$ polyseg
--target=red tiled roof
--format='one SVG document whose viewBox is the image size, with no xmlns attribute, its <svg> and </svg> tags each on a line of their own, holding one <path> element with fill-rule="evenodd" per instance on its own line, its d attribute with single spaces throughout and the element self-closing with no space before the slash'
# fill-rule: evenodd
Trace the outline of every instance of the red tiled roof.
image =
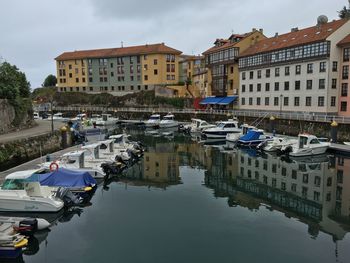
<svg viewBox="0 0 350 263">
<path fill-rule="evenodd" d="M 69 52 L 65 52 L 54 59 L 56 60 L 82 59 L 87 58 L 97 58 L 114 57 L 132 55 L 155 54 L 181 54 L 182 52 L 178 50 L 168 47 L 163 43 L 158 44 L 149 44 L 137 46 L 134 46 L 118 48 L 99 49 L 93 50 L 85 50 Z"/>
<path fill-rule="evenodd" d="M 217 41 L 224 42 L 224 44 L 220 46 L 214 46 L 210 48 L 204 52 L 203 51 L 203 55 L 209 54 L 219 50 L 223 50 L 228 48 L 233 47 L 238 43 L 240 42 L 231 42 L 231 41 L 227 39 L 227 40 L 220 39 L 220 40 L 215 41 L 215 43 L 219 42 Z M 251 33 L 239 34 L 235 34 L 234 36 L 242 39 L 252 34 L 254 32 L 249 32 Z M 232 38 L 232 35 L 231 36 Z"/>
<path fill-rule="evenodd" d="M 288 33 L 274 37 L 264 39 L 260 41 L 240 54 L 240 57 L 242 57 L 264 52 L 268 52 L 271 51 L 304 44 L 322 41 L 326 40 L 329 36 L 349 20 L 344 19 L 339 20 L 335 20 L 331 22 L 321 25 L 321 27 L 315 26 Z"/>
<path fill-rule="evenodd" d="M 338 46 L 342 46 L 348 44 L 350 44 L 350 34 L 348 35 L 337 44 Z"/>
</svg>

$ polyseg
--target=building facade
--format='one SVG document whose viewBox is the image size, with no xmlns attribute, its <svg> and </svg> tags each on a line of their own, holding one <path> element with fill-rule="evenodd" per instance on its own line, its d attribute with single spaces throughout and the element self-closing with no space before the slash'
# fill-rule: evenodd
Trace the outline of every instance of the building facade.
<svg viewBox="0 0 350 263">
<path fill-rule="evenodd" d="M 341 116 L 345 116 L 349 117 L 350 115 L 350 98 L 349 93 L 350 77 L 349 73 L 350 61 L 350 34 L 343 39 L 343 40 L 338 43 L 338 47 L 341 48 L 341 55 L 342 53 L 340 64 L 340 73 L 339 80 L 340 78 L 339 100 L 340 100 L 339 105 L 339 115 Z"/>
<path fill-rule="evenodd" d="M 316 26 L 303 29 L 293 28 L 290 33 L 280 35 L 276 34 L 274 37 L 262 40 L 242 53 L 239 59 L 240 81 L 240 108 L 254 110 L 299 112 L 336 114 L 338 111 L 339 97 L 341 49 L 336 45 L 350 32 L 350 22 L 346 20 L 335 20 L 328 23 L 325 17 L 320 17 Z"/>
<path fill-rule="evenodd" d="M 218 39 L 214 42 L 214 46 L 203 53 L 205 57 L 205 64 L 208 69 L 209 96 L 219 96 L 223 97 L 227 96 L 238 95 L 239 88 L 238 57 L 241 52 L 243 52 L 252 45 L 265 38 L 262 29 L 260 30 L 253 29 L 252 32 L 240 35 L 241 34 L 233 34 L 227 39 Z"/>
<path fill-rule="evenodd" d="M 120 96 L 143 90 L 151 90 L 157 85 L 177 84 L 179 80 L 178 68 L 180 51 L 169 47 L 163 43 L 159 44 L 106 49 L 66 52 L 56 57 L 57 73 L 57 86 L 59 92 L 83 92 L 95 94 L 105 92 L 116 96 Z"/>
</svg>

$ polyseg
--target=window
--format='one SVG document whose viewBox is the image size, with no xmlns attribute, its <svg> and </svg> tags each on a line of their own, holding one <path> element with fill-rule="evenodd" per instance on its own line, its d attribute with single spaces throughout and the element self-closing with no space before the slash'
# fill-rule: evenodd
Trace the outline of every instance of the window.
<svg viewBox="0 0 350 263">
<path fill-rule="evenodd" d="M 347 111 L 347 102 L 346 101 L 342 101 L 341 104 L 340 111 L 345 112 Z"/>
<path fill-rule="evenodd" d="M 132 65 L 130 65 L 130 73 L 133 74 L 134 72 L 134 66 Z"/>
<path fill-rule="evenodd" d="M 72 73 L 69 73 L 69 78 L 72 78 Z"/>
<path fill-rule="evenodd" d="M 261 105 L 261 99 L 262 98 L 258 97 L 256 99 L 256 105 Z"/>
<path fill-rule="evenodd" d="M 300 97 L 294 97 L 294 106 L 300 106 Z"/>
<path fill-rule="evenodd" d="M 332 66 L 332 70 L 333 72 L 337 72 L 337 71 L 338 62 L 337 61 L 333 61 Z"/>
<path fill-rule="evenodd" d="M 245 105 L 245 98 L 241 98 L 241 105 Z"/>
<path fill-rule="evenodd" d="M 144 80 L 147 81 L 148 79 L 148 75 L 144 75 Z"/>
<path fill-rule="evenodd" d="M 113 68 L 114 64 L 113 66 L 113 63 L 110 63 L 110 67 Z"/>
<path fill-rule="evenodd" d="M 257 92 L 261 92 L 261 83 L 258 83 L 257 86 Z"/>
<path fill-rule="evenodd" d="M 261 70 L 258 70 L 257 73 L 257 78 L 260 79 L 261 77 Z"/>
<path fill-rule="evenodd" d="M 253 105 L 253 98 L 251 96 L 249 99 L 249 105 Z"/>
<path fill-rule="evenodd" d="M 290 68 L 291 67 L 287 66 L 285 68 L 285 76 L 289 76 L 290 74 Z"/>
<path fill-rule="evenodd" d="M 325 89 L 325 79 L 319 79 L 319 89 Z"/>
<path fill-rule="evenodd" d="M 349 66 L 347 65 L 345 66 L 343 66 L 342 71 L 342 79 L 348 79 L 349 75 Z"/>
<path fill-rule="evenodd" d="M 274 97 L 274 106 L 278 106 L 279 104 L 279 97 Z"/>
<path fill-rule="evenodd" d="M 253 92 L 253 84 L 249 84 L 249 92 Z"/>
<path fill-rule="evenodd" d="M 312 102 L 311 97 L 306 97 L 305 106 L 309 106 L 307 107 L 311 106 L 311 100 Z"/>
<path fill-rule="evenodd" d="M 275 68 L 275 77 L 279 77 L 280 75 L 280 68 Z"/>
<path fill-rule="evenodd" d="M 313 63 L 309 63 L 308 65 L 307 63 L 307 72 L 308 74 L 313 73 Z"/>
<path fill-rule="evenodd" d="M 246 86 L 244 85 L 242 85 L 242 93 L 246 91 L 245 90 Z"/>
<path fill-rule="evenodd" d="M 289 90 L 289 82 L 287 81 L 285 82 L 284 83 L 284 90 Z"/>
<path fill-rule="evenodd" d="M 268 106 L 269 104 L 269 97 L 265 97 L 265 105 Z"/>
<path fill-rule="evenodd" d="M 269 78 L 271 73 L 270 74 L 270 69 L 266 69 L 266 78 Z"/>
<path fill-rule="evenodd" d="M 112 78 L 113 76 L 114 78 L 114 72 L 110 72 Z"/>
<path fill-rule="evenodd" d="M 279 82 L 275 82 L 274 86 L 274 90 L 277 91 L 279 90 Z"/>
<path fill-rule="evenodd" d="M 295 68 L 296 74 L 297 75 L 301 74 L 301 65 L 296 65 L 296 70 Z"/>
<path fill-rule="evenodd" d="M 265 91 L 270 91 L 270 83 L 266 83 L 265 86 Z"/>
<path fill-rule="evenodd" d="M 233 74 L 234 72 L 234 67 L 232 65 L 230 68 L 230 73 Z M 190 63 L 189 65 L 191 65 Z"/>
<path fill-rule="evenodd" d="M 307 85 L 306 89 L 312 89 L 312 80 L 307 80 Z"/>
<path fill-rule="evenodd" d="M 295 81 L 295 90 L 300 90 L 300 86 L 301 84 L 300 80 L 296 80 L 298 81 Z"/>
<path fill-rule="evenodd" d="M 350 48 L 344 48 L 343 55 L 343 60 L 344 62 L 349 61 L 350 55 Z"/>
<path fill-rule="evenodd" d="M 284 97 L 283 104 L 284 106 L 288 106 L 289 104 L 289 97 Z"/>
<path fill-rule="evenodd" d="M 72 65 L 70 63 L 69 65 L 69 69 L 72 69 Z"/>
<path fill-rule="evenodd" d="M 158 75 L 158 70 L 156 69 L 154 69 L 154 75 Z"/>
<path fill-rule="evenodd" d="M 144 60 L 147 60 L 147 55 L 144 55 Z"/>
<path fill-rule="evenodd" d="M 93 91 L 93 87 L 89 87 L 89 90 L 92 91 Z"/>
<path fill-rule="evenodd" d="M 319 71 L 322 72 L 326 72 L 326 62 L 320 62 L 320 67 Z"/>
<path fill-rule="evenodd" d="M 144 69 L 145 71 L 148 70 L 148 65 L 146 64 L 144 64 Z M 171 70 L 169 69 L 170 70 L 166 72 L 168 72 Z"/>
<path fill-rule="evenodd" d="M 84 84 L 86 80 L 83 76 L 82 81 Z"/>
<path fill-rule="evenodd" d="M 337 79 L 332 79 L 332 87 L 331 85 L 332 89 L 336 89 L 337 85 Z"/>
<path fill-rule="evenodd" d="M 324 107 L 324 97 L 323 96 L 319 96 L 318 99 L 318 106 L 320 107 Z"/>
<path fill-rule="evenodd" d="M 91 77 L 89 77 L 89 82 L 93 82 L 93 78 Z"/>
<path fill-rule="evenodd" d="M 336 98 L 337 97 L 333 96 L 331 98 L 331 107 L 335 107 L 336 105 Z"/>
<path fill-rule="evenodd" d="M 246 72 L 242 72 L 242 80 L 245 80 L 246 78 Z"/>
<path fill-rule="evenodd" d="M 76 83 L 79 83 L 79 78 L 76 78 Z"/>
<path fill-rule="evenodd" d="M 348 96 L 348 83 L 342 83 L 341 92 L 341 96 L 344 97 Z"/>
<path fill-rule="evenodd" d="M 250 79 L 253 79 L 254 77 L 254 72 L 252 71 L 250 71 L 249 76 Z"/>
</svg>

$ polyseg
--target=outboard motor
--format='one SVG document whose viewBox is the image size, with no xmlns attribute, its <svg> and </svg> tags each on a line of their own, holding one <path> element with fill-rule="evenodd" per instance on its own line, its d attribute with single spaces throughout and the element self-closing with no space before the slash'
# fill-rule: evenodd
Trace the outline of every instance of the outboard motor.
<svg viewBox="0 0 350 263">
<path fill-rule="evenodd" d="M 33 218 L 27 218 L 20 221 L 18 227 L 15 227 L 15 230 L 21 234 L 26 235 L 33 235 L 38 229 L 38 223 L 37 219 Z"/>
<path fill-rule="evenodd" d="M 82 199 L 81 199 L 73 194 L 68 188 L 60 187 L 59 187 L 56 193 L 56 197 L 60 198 L 63 202 L 64 202 L 65 206 L 70 206 L 79 205 L 82 203 Z"/>
</svg>

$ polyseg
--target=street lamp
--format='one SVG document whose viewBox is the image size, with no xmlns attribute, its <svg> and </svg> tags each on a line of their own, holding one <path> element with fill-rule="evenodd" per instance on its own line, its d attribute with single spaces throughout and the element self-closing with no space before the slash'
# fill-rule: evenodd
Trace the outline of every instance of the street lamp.
<svg viewBox="0 0 350 263">
<path fill-rule="evenodd" d="M 280 98 L 280 114 L 279 114 L 281 118 L 282 110 L 283 96 L 281 93 Z"/>
</svg>

